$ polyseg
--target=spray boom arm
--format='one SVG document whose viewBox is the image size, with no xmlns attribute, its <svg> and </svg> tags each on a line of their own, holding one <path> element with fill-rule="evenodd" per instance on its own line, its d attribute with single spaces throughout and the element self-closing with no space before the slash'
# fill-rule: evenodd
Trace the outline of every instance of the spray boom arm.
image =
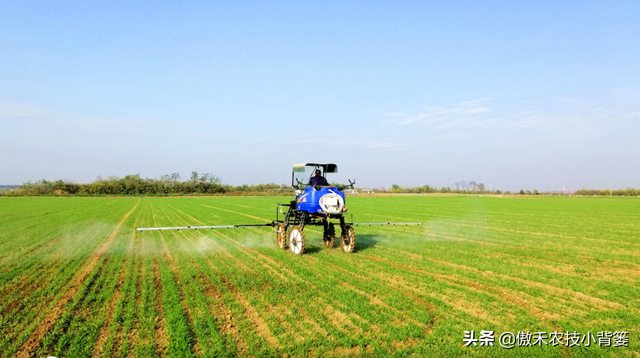
<svg viewBox="0 0 640 358">
<path fill-rule="evenodd" d="M 144 228 L 137 228 L 137 231 L 152 231 L 175 230 L 187 230 L 210 229 L 220 229 L 241 228 L 264 227 L 275 227 L 278 223 L 282 223 L 282 221 L 272 221 L 271 223 L 259 224 L 233 225 L 207 226 L 197 226 L 175 227 L 166 227 Z M 353 226 L 384 226 L 388 225 L 393 226 L 400 226 L 421 225 L 421 223 L 399 223 L 385 222 L 383 223 L 347 223 L 348 225 Z"/>
</svg>

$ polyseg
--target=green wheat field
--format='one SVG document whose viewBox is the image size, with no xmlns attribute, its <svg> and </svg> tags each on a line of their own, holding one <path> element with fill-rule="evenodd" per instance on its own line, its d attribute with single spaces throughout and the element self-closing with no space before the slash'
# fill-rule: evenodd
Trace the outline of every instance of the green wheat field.
<svg viewBox="0 0 640 358">
<path fill-rule="evenodd" d="M 347 205 L 356 222 L 416 221 L 424 225 L 409 227 L 356 227 L 357 251 L 349 255 L 336 248 L 323 248 L 321 228 L 306 228 L 306 255 L 278 249 L 272 228 L 137 232 L 137 227 L 263 223 L 275 219 L 277 202 L 287 202 L 290 197 L 242 197 L 0 198 L 0 357 L 191 357 L 422 356 L 637 357 L 640 346 L 640 198 L 416 196 L 348 197 Z M 499 339 L 506 331 L 518 338 L 511 349 L 502 347 Z M 526 337 L 537 332 L 547 334 L 541 343 Z"/>
</svg>

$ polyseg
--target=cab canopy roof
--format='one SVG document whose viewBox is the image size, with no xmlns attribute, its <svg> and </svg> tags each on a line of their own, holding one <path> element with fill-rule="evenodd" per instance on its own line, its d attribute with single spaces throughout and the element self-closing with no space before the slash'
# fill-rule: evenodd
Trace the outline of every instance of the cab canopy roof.
<svg viewBox="0 0 640 358">
<path fill-rule="evenodd" d="M 293 165 L 293 171 L 296 172 L 304 172 L 306 167 L 322 167 L 324 173 L 337 173 L 338 169 L 336 164 L 330 163 L 299 163 Z"/>
</svg>

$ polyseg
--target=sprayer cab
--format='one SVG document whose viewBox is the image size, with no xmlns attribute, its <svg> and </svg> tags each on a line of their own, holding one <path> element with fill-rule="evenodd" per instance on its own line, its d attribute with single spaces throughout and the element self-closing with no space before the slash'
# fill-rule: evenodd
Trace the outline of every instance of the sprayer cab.
<svg viewBox="0 0 640 358">
<path fill-rule="evenodd" d="M 299 163 L 293 165 L 292 180 L 292 186 L 296 189 L 300 190 L 304 189 L 304 187 L 313 185 L 312 179 L 316 174 L 317 171 L 320 171 L 320 175 L 328 182 L 326 179 L 326 175 L 330 173 L 337 173 L 338 169 L 336 164 L 330 163 Z"/>
<path fill-rule="evenodd" d="M 326 175 L 330 173 L 337 173 L 337 165 L 332 163 L 301 163 L 293 165 L 292 181 L 292 185 L 296 190 L 295 205 L 295 209 L 311 214 L 327 217 L 335 217 L 346 213 L 345 195 L 342 190 L 346 187 L 353 187 L 354 181 L 349 185 L 329 185 Z M 320 182 L 325 184 L 315 184 Z"/>
</svg>

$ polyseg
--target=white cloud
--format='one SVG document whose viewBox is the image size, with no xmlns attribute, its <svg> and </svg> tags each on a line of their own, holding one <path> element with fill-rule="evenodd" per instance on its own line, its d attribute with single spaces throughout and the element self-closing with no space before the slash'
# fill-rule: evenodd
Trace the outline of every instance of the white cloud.
<svg viewBox="0 0 640 358">
<path fill-rule="evenodd" d="M 478 98 L 480 99 L 469 100 L 458 103 L 458 106 L 463 107 L 468 107 L 477 106 L 483 103 L 485 103 L 489 102 L 493 100 L 493 98 Z"/>
<path fill-rule="evenodd" d="M 414 114 L 408 114 L 401 112 L 392 112 L 385 116 L 393 118 L 383 123 L 399 125 L 397 126 L 437 125 L 442 126 L 443 123 L 458 122 L 464 121 L 468 122 L 466 126 L 479 119 L 475 115 L 488 113 L 491 111 L 489 106 L 483 105 L 493 100 L 487 97 L 478 99 L 460 102 L 456 106 L 448 108 L 444 107 L 432 107 L 420 113 Z"/>
<path fill-rule="evenodd" d="M 482 98 L 473 100 L 463 101 L 451 107 L 429 107 L 425 111 L 418 113 L 390 112 L 394 115 L 386 115 L 387 119 L 381 123 L 387 126 L 391 125 L 401 127 L 427 127 L 429 131 L 439 130 L 449 134 L 475 135 L 486 134 L 497 134 L 508 131 L 525 130 L 551 131 L 566 130 L 572 130 L 585 127 L 599 127 L 602 123 L 639 117 L 640 113 L 636 110 L 610 110 L 602 106 L 584 105 L 589 101 L 578 98 L 564 99 L 560 101 L 556 98 L 552 98 L 530 110 L 513 112 L 513 103 L 502 103 L 490 98 Z M 557 107 L 558 102 L 564 106 Z"/>
<path fill-rule="evenodd" d="M 401 149 L 405 146 L 404 145 L 400 143 L 391 141 L 371 141 L 367 144 L 370 149 L 382 151 L 393 151 Z"/>
<path fill-rule="evenodd" d="M 473 108 L 460 112 L 463 114 L 471 114 L 486 113 L 490 111 L 489 108 L 485 107 L 476 107 L 478 108 Z"/>
</svg>

